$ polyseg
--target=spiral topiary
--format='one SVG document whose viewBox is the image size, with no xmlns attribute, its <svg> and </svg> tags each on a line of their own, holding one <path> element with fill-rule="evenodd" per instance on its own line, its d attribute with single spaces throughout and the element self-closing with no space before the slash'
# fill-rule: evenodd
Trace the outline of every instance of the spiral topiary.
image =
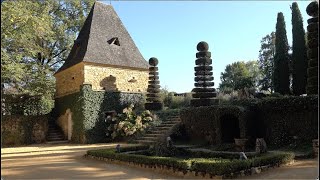
<svg viewBox="0 0 320 180">
<path fill-rule="evenodd" d="M 307 81 L 307 85 L 306 90 L 308 95 L 313 94 L 318 94 L 318 15 L 319 5 L 317 1 L 313 1 L 307 6 L 306 11 L 308 15 L 313 17 L 307 20 L 308 24 L 307 29 L 308 33 L 307 37 L 308 41 L 307 43 L 308 49 L 307 53 L 308 57 L 308 67 L 307 74 L 308 76 Z"/>
<path fill-rule="evenodd" d="M 149 68 L 149 79 L 148 83 L 147 96 L 145 105 L 145 109 L 150 110 L 160 110 L 163 108 L 163 104 L 160 97 L 161 97 L 159 93 L 160 91 L 160 83 L 159 79 L 158 67 L 156 67 L 158 64 L 158 59 L 154 57 L 153 57 L 149 59 L 149 63 L 150 67 Z"/>
<path fill-rule="evenodd" d="M 207 51 L 209 50 L 209 45 L 205 42 L 203 41 L 198 43 L 197 47 L 198 53 L 196 53 L 196 58 L 195 62 L 196 66 L 194 69 L 195 69 L 195 84 L 194 82 L 195 88 L 191 91 L 195 93 L 193 94 L 192 95 L 193 99 L 191 101 L 191 106 L 197 107 L 200 106 L 209 106 L 215 104 L 217 104 L 218 100 L 214 97 L 216 97 L 216 92 L 215 88 L 210 88 L 215 85 L 213 81 L 214 77 L 212 75 L 212 65 L 211 52 Z"/>
</svg>

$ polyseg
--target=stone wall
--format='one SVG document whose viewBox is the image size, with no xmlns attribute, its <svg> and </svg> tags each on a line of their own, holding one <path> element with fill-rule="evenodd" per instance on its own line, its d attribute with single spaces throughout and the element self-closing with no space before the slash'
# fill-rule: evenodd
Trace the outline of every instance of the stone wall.
<svg viewBox="0 0 320 180">
<path fill-rule="evenodd" d="M 85 84 L 92 84 L 92 89 L 95 90 L 120 91 L 121 92 L 146 92 L 148 85 L 148 69 L 137 69 L 116 67 L 100 64 L 81 62 L 67 69 L 62 71 L 55 74 L 56 82 L 56 98 L 60 97 L 80 91 L 80 85 Z"/>
<path fill-rule="evenodd" d="M 56 83 L 56 92 L 55 96 L 58 97 L 60 97 L 80 91 L 80 85 L 82 85 L 84 81 L 84 65 L 81 61 L 81 63 L 75 65 L 67 69 L 57 73 L 56 75 L 55 73 Z"/>
<path fill-rule="evenodd" d="M 119 91 L 124 92 L 146 92 L 148 85 L 148 69 L 142 70 L 144 69 L 134 69 L 114 67 L 109 66 L 105 65 L 90 63 L 86 63 L 84 67 L 84 80 L 85 84 L 92 84 L 92 89 L 95 90 Z"/>
<path fill-rule="evenodd" d="M 48 123 L 49 115 L 31 116 L 13 115 L 9 115 L 7 116 L 2 116 L 1 125 L 1 127 L 2 145 L 7 146 L 12 146 L 29 144 L 36 143 L 42 143 L 46 141 L 46 137 L 48 129 Z"/>
</svg>

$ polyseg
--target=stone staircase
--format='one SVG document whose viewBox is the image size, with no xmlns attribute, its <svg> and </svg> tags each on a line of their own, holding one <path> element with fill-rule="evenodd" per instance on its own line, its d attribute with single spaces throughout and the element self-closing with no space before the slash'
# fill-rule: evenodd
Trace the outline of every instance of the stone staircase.
<svg viewBox="0 0 320 180">
<path fill-rule="evenodd" d="M 68 142 L 65 138 L 65 137 L 61 129 L 55 122 L 56 121 L 49 121 L 48 126 L 48 132 L 47 139 L 47 143 L 52 144 L 60 143 L 64 143 Z"/>
<path fill-rule="evenodd" d="M 155 127 L 148 131 L 147 132 L 144 136 L 140 137 L 135 140 L 136 143 L 145 144 L 150 144 L 155 143 L 158 139 L 162 137 L 175 125 L 181 122 L 181 120 L 179 116 L 177 115 L 173 115 L 171 116 L 170 116 L 164 121 L 159 125 Z"/>
</svg>

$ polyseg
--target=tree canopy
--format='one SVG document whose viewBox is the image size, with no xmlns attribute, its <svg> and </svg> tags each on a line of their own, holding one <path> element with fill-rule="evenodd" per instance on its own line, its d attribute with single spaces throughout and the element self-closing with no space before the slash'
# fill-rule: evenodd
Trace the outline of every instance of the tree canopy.
<svg viewBox="0 0 320 180">
<path fill-rule="evenodd" d="M 95 0 L 81 0 L 73 1 L 63 0 L 59 1 L 53 0 L 41 0 L 37 1 L 21 0 L 19 1 L 4 1 L 1 5 L 1 65 L 2 75 L 1 80 L 6 89 L 14 89 L 16 93 L 25 93 L 41 95 L 53 95 L 54 91 L 54 82 L 53 73 L 59 68 L 66 58 L 77 35 L 90 9 Z"/>
<path fill-rule="evenodd" d="M 260 73 L 257 61 L 250 61 L 246 62 L 242 61 L 238 61 L 233 63 L 226 66 L 225 71 L 221 73 L 221 82 L 219 86 L 220 91 L 229 90 L 229 89 L 234 90 L 239 90 L 245 88 L 253 88 L 257 86 L 258 81 L 260 77 Z"/>
<path fill-rule="evenodd" d="M 273 83 L 272 81 L 274 64 L 275 48 L 275 32 L 272 32 L 261 39 L 260 44 L 261 42 L 261 47 L 259 53 L 258 63 L 261 74 L 261 78 L 259 81 L 259 85 L 261 88 L 261 90 L 265 90 L 271 92 L 273 91 Z"/>
</svg>

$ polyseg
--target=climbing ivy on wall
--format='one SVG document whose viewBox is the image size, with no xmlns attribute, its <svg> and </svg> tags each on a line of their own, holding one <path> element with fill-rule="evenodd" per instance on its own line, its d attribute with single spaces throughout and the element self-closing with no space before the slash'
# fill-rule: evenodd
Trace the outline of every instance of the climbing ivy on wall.
<svg viewBox="0 0 320 180">
<path fill-rule="evenodd" d="M 143 104 L 144 98 L 142 94 L 138 93 L 109 92 L 105 91 L 92 91 L 92 85 L 86 84 L 81 86 L 80 92 L 65 96 L 61 98 L 56 99 L 56 106 L 57 108 L 55 113 L 57 117 L 65 113 L 65 112 L 69 107 L 72 113 L 73 126 L 72 141 L 82 143 L 93 143 L 106 142 L 112 140 L 107 138 L 105 132 L 108 125 L 105 121 L 105 116 L 107 111 L 115 111 L 119 114 L 126 107 L 131 104 L 137 106 L 141 106 Z"/>
</svg>

